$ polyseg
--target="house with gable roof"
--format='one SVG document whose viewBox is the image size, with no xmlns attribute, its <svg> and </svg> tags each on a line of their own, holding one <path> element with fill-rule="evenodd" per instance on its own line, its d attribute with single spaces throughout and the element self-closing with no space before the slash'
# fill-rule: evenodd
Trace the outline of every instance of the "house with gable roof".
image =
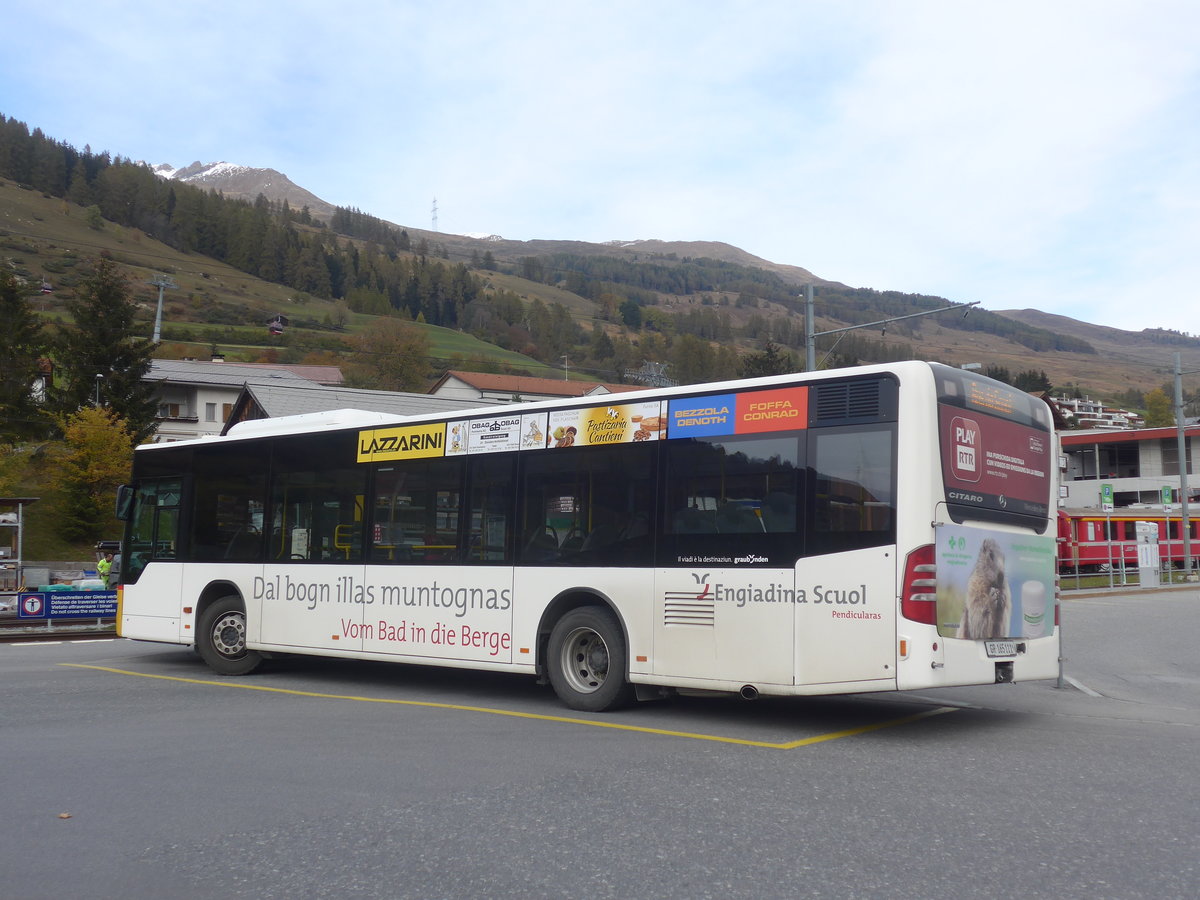
<svg viewBox="0 0 1200 900">
<path fill-rule="evenodd" d="M 448 370 L 428 392 L 434 396 L 456 399 L 467 399 L 486 404 L 495 404 L 590 396 L 641 390 L 644 386 L 566 380 L 519 375 L 508 375 Z"/>
<path fill-rule="evenodd" d="M 336 366 L 323 366 L 226 363 L 215 357 L 213 361 L 192 360 L 152 360 L 150 369 L 143 380 L 152 383 L 158 407 L 156 442 L 172 442 L 221 433 L 244 386 L 248 384 L 262 385 L 287 384 L 317 388 L 342 384 L 342 374 Z"/>
</svg>

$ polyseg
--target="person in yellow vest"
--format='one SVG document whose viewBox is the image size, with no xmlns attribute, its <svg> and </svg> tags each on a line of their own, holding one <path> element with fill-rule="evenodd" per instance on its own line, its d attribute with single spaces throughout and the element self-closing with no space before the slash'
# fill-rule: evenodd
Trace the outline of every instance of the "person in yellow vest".
<svg viewBox="0 0 1200 900">
<path fill-rule="evenodd" d="M 114 555 L 111 551 L 106 551 L 103 558 L 97 562 L 97 571 L 98 577 L 104 581 L 105 589 L 111 589 L 110 578 Z"/>
</svg>

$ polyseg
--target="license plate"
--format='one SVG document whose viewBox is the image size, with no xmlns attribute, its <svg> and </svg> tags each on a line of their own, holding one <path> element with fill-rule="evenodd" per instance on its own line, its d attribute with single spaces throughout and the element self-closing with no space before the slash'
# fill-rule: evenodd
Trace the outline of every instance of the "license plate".
<svg viewBox="0 0 1200 900">
<path fill-rule="evenodd" d="M 986 653 L 988 657 L 1000 657 L 1015 656 L 1017 652 L 1017 646 L 1016 641 L 1006 640 L 989 640 L 984 642 Z"/>
</svg>

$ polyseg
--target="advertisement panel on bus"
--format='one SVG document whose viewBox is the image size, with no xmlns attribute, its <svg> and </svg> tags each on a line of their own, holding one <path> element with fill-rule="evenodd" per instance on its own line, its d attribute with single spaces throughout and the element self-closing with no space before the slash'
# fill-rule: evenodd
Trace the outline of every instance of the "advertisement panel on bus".
<svg viewBox="0 0 1200 900">
<path fill-rule="evenodd" d="M 936 527 L 937 625 L 939 635 L 970 640 L 1008 639 L 1033 639 L 1052 635 L 1054 624 L 1056 542 L 1054 537 L 1005 532 L 947 524 Z"/>
</svg>

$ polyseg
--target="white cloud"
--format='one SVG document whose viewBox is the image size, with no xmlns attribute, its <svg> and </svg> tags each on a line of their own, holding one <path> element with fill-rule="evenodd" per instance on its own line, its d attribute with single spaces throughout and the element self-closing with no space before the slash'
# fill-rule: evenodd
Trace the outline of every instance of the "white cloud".
<svg viewBox="0 0 1200 900">
<path fill-rule="evenodd" d="M 642 238 L 721 240 L 850 284 L 932 293 L 997 308 L 1029 306 L 1126 327 L 1162 325 L 1200 333 L 1200 316 L 1187 293 L 1197 281 L 1199 52 L 1194 42 L 1200 11 L 1190 0 L 1059 2 L 736 2 L 732 0 L 577 2 L 401 2 L 343 11 L 315 2 L 250 4 L 40 4 L 18 0 L 8 15 L 15 33 L 57 35 L 54 40 L 14 42 L 0 66 L 0 109 L 71 143 L 179 166 L 198 158 L 277 168 L 324 199 L 425 228 L 436 195 L 442 230 L 595 240 Z"/>
</svg>

